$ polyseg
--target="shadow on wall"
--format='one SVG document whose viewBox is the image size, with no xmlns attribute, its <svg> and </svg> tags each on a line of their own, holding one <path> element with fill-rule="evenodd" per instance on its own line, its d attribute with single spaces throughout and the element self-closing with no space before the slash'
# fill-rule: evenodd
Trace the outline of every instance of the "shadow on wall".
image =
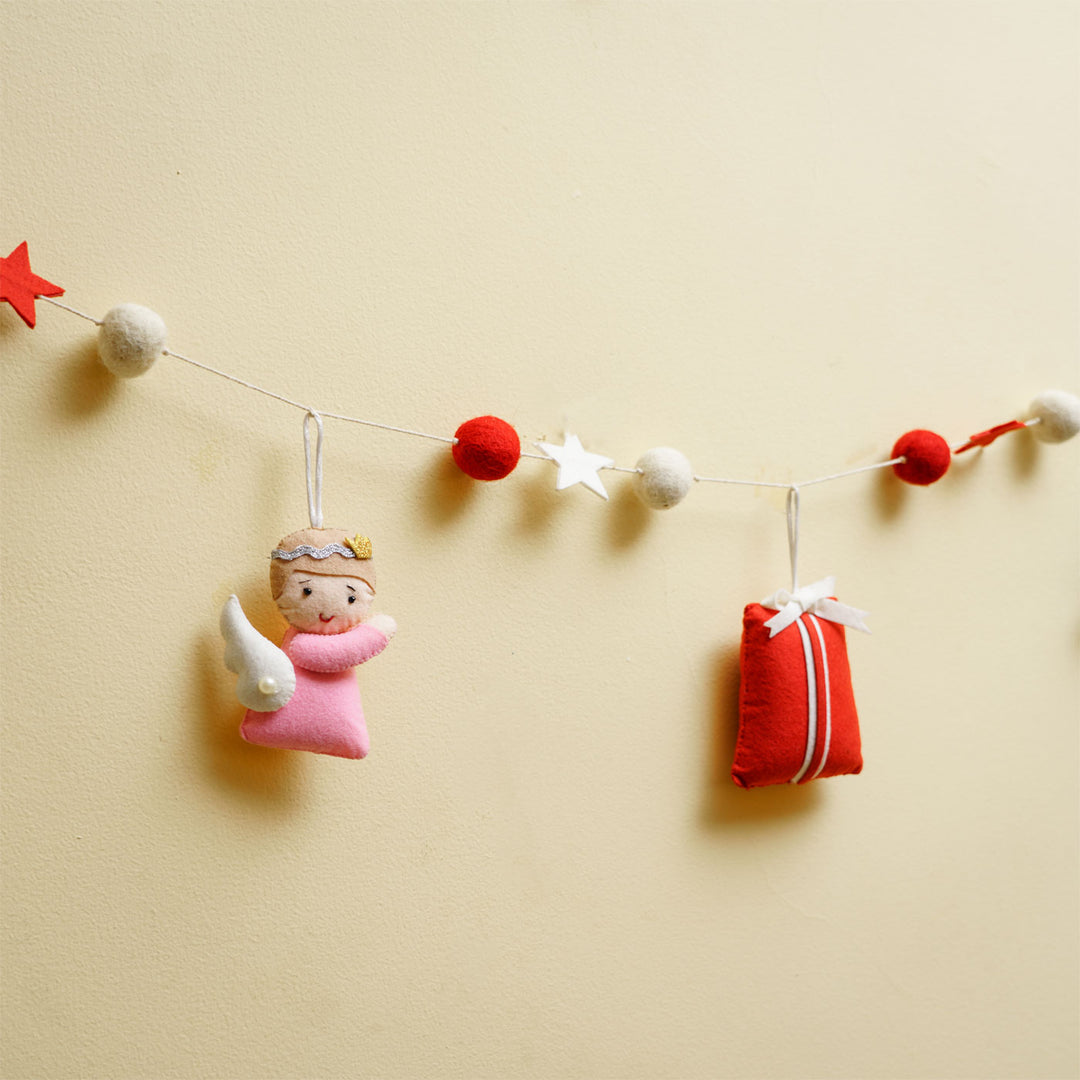
<svg viewBox="0 0 1080 1080">
<path fill-rule="evenodd" d="M 651 509 L 645 505 L 635 492 L 631 477 L 617 477 L 618 487 L 611 495 L 611 512 L 609 516 L 611 527 L 610 537 L 612 545 L 616 548 L 629 548 L 638 542 L 644 535 L 654 517 L 665 512 Z"/>
<path fill-rule="evenodd" d="M 718 654 L 714 666 L 715 678 L 711 717 L 710 746 L 701 819 L 704 828 L 728 831 L 812 811 L 820 803 L 821 793 L 816 783 L 797 785 L 785 784 L 749 789 L 739 788 L 730 775 L 738 729 L 739 647 L 736 643 Z"/>
<path fill-rule="evenodd" d="M 471 479 L 459 469 L 449 452 L 435 456 L 428 474 L 427 489 L 421 505 L 432 527 L 443 527 L 452 523 L 466 511 L 480 482 Z"/>
<path fill-rule="evenodd" d="M 1031 480 L 1037 470 L 1040 457 L 1040 443 L 1032 431 L 1017 431 L 988 447 L 974 449 L 952 457 L 948 474 L 942 479 L 941 484 L 967 482 L 973 478 L 984 456 L 988 454 L 1008 454 L 1013 477 L 1017 482 Z"/>
<path fill-rule="evenodd" d="M 487 487 L 502 485 L 502 481 L 488 482 L 472 479 L 459 469 L 451 454 L 437 455 L 428 472 L 425 496 L 422 504 L 428 523 L 434 528 L 444 528 L 453 524 L 481 503 Z M 554 528 L 560 517 L 570 513 L 580 492 L 561 493 L 556 490 L 554 468 L 537 468 L 522 476 L 516 472 L 506 482 L 503 493 L 513 489 L 520 499 L 520 514 L 515 527 L 517 535 L 528 536 Z M 644 536 L 657 512 L 646 508 L 625 478 L 617 477 L 610 487 L 610 542 L 615 549 L 630 548 Z"/>
<path fill-rule="evenodd" d="M 893 469 L 877 469 L 876 476 L 875 507 L 879 517 L 883 523 L 888 523 L 896 519 L 903 511 L 909 486 L 894 476 Z"/>
<path fill-rule="evenodd" d="M 196 705 L 201 709 L 202 725 L 198 735 L 203 752 L 203 777 L 210 785 L 247 803 L 287 811 L 299 806 L 302 801 L 303 754 L 251 745 L 240 738 L 239 729 L 245 710 L 235 697 L 231 686 L 235 677 L 225 669 L 222 659 L 223 644 L 219 636 L 200 637 L 193 647 L 192 663 L 200 681 L 200 700 Z"/>
<path fill-rule="evenodd" d="M 1010 439 L 1012 466 L 1015 478 L 1019 480 L 1030 480 L 1035 474 L 1039 461 L 1039 443 L 1033 432 L 1029 430 L 1017 433 L 1020 437 Z"/>
<path fill-rule="evenodd" d="M 422 506 L 428 522 L 433 528 L 446 528 L 456 523 L 482 504 L 488 488 L 500 486 L 502 494 L 513 488 L 521 495 L 521 515 L 516 528 L 520 535 L 530 535 L 550 527 L 556 514 L 565 509 L 568 500 L 558 498 L 550 479 L 539 475 L 521 476 L 516 471 L 503 487 L 504 481 L 488 482 L 471 478 L 458 467 L 451 454 L 438 454 L 428 471 L 427 486 Z"/>
<path fill-rule="evenodd" d="M 74 420 L 83 420 L 99 412 L 115 400 L 121 391 L 121 380 L 108 371 L 101 362 L 98 353 L 96 337 L 89 337 L 80 341 L 65 353 L 57 370 L 57 377 L 54 383 L 53 399 L 59 415 Z"/>
</svg>

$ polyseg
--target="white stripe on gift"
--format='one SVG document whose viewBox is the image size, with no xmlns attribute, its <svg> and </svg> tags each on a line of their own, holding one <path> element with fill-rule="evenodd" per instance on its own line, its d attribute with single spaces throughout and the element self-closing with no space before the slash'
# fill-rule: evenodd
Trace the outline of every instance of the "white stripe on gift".
<svg viewBox="0 0 1080 1080">
<path fill-rule="evenodd" d="M 817 716 L 817 701 L 816 674 L 811 641 L 801 615 L 795 622 L 802 639 L 806 668 L 808 688 L 808 711 L 807 744 L 804 759 L 800 768 L 790 782 L 795 785 L 802 780 L 811 762 L 816 742 Z"/>
<path fill-rule="evenodd" d="M 831 699 L 827 655 L 824 640 L 818 620 L 812 614 L 806 613 L 794 621 L 801 635 L 807 676 L 808 704 L 807 740 L 804 758 L 800 768 L 790 783 L 797 784 L 803 779 L 812 761 L 817 746 L 818 723 L 817 676 L 811 640 L 803 619 L 808 618 L 814 626 L 821 650 L 825 696 L 825 723 L 823 753 L 820 762 L 811 779 L 817 778 L 823 770 L 829 752 L 831 740 Z"/>
<path fill-rule="evenodd" d="M 812 614 L 807 614 L 815 629 L 820 644 L 825 692 L 825 706 L 826 710 L 824 742 L 821 760 L 811 779 L 817 778 L 824 767 L 829 753 L 831 741 L 831 697 L 829 672 L 826 647 L 819 620 Z"/>
</svg>

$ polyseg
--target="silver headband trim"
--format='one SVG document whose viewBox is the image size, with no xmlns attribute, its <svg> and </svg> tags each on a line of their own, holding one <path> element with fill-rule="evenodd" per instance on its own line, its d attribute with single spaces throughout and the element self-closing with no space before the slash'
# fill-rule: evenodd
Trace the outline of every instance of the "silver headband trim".
<svg viewBox="0 0 1080 1080">
<path fill-rule="evenodd" d="M 279 548 L 272 550 L 270 558 L 290 561 L 302 556 L 309 556 L 318 560 L 327 558 L 334 554 L 339 554 L 347 558 L 356 558 L 355 552 L 350 548 L 342 544 L 334 542 L 321 548 L 316 548 L 308 544 L 303 544 L 291 550 L 287 550 Z"/>
</svg>

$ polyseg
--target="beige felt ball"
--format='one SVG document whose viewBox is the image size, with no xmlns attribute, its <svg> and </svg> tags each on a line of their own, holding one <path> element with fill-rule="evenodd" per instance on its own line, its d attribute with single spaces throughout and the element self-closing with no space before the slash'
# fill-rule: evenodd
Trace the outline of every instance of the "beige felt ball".
<svg viewBox="0 0 1080 1080">
<path fill-rule="evenodd" d="M 638 472 L 635 478 L 635 488 L 639 497 L 649 507 L 655 509 L 666 509 L 675 506 L 686 496 L 693 482 L 693 472 L 689 460 L 679 451 L 665 446 L 647 450 L 638 461 L 636 467 Z"/>
<path fill-rule="evenodd" d="M 1038 418 L 1040 422 L 1031 428 L 1037 438 L 1045 442 L 1055 443 L 1065 441 L 1080 432 L 1080 398 L 1061 390 L 1047 390 L 1036 396 L 1029 405 L 1028 418 Z"/>
<path fill-rule="evenodd" d="M 165 348 L 166 328 L 162 319 L 152 310 L 134 303 L 124 303 L 114 307 L 106 314 L 99 327 L 98 350 L 102 362 L 114 374 L 123 378 L 133 378 L 146 372 Z"/>
</svg>

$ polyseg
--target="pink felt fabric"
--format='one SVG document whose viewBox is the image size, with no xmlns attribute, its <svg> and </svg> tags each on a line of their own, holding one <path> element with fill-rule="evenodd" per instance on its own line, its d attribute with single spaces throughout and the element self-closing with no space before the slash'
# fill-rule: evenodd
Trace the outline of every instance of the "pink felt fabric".
<svg viewBox="0 0 1080 1080">
<path fill-rule="evenodd" d="M 351 668 L 377 655 L 387 646 L 389 640 L 382 632 L 364 623 L 350 630 L 336 635 L 307 634 L 290 627 L 280 646 L 293 662 L 297 681 L 295 692 L 285 706 L 273 712 L 248 711 L 240 728 L 241 735 L 248 742 L 264 746 L 301 750 L 356 759 L 365 757 L 369 749 L 369 740 L 357 680 Z"/>
</svg>

